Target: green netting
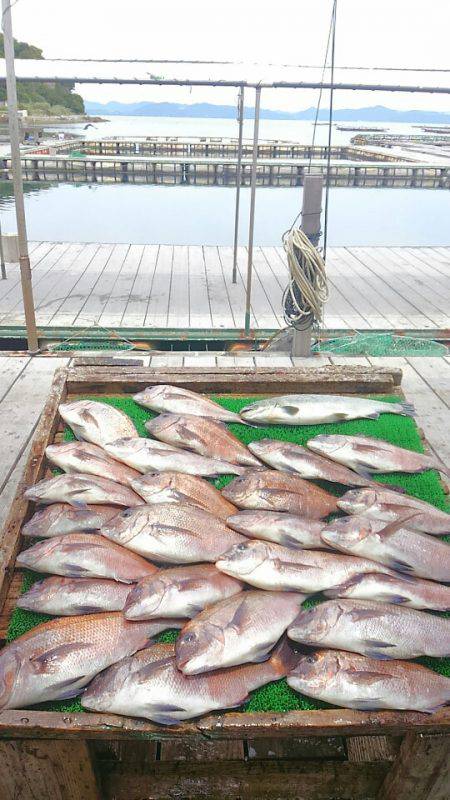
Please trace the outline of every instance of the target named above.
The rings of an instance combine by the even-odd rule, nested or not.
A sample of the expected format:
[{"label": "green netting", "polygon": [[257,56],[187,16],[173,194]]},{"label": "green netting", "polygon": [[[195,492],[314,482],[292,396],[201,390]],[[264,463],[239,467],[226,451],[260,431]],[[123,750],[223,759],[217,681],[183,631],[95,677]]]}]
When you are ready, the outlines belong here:
[{"label": "green netting", "polygon": [[384,356],[444,356],[448,354],[448,347],[432,340],[409,336],[397,336],[391,333],[358,333],[353,336],[343,337],[316,343],[311,349],[316,352],[326,352],[351,355]]},{"label": "green netting", "polygon": [[[321,433],[339,433],[367,435],[382,439],[418,452],[424,452],[423,444],[413,418],[383,413],[378,420],[368,419],[316,425],[289,427],[275,425],[255,428],[232,423],[228,427],[242,442],[246,443],[267,437],[304,444],[312,437]],[[332,707],[327,704],[308,698],[293,691],[283,679],[254,691],[244,710],[282,712],[292,710],[307,710]],[[376,475],[373,480],[400,486],[409,494],[429,502],[443,510],[450,510],[438,473],[433,469],[419,474],[409,475],[402,473]],[[134,422],[140,436],[146,436],[145,422],[156,415],[152,412],[139,406],[128,396],[105,396],[102,401],[125,411]],[[48,620],[52,617],[16,608],[11,617],[7,639],[11,641],[40,623]],[[65,712],[83,711],[79,698],[69,700],[43,703],[35,708]],[[238,398],[210,395],[214,399],[229,410],[237,411],[257,398]],[[450,677],[450,659],[440,659],[424,658],[417,661]],[[26,570],[22,590],[26,591],[42,575]],[[157,636],[157,641],[169,642],[176,641],[178,630],[169,630]],[[349,488],[321,481],[322,486],[337,495],[341,495]],[[220,489],[231,480],[233,476],[223,476],[212,482]],[[305,606],[322,601],[322,596],[318,595],[305,601]],[[67,442],[74,439],[73,432],[67,427],[63,436]],[[398,397],[392,396],[376,397],[387,402],[398,402]],[[99,401],[98,395],[91,398]]]},{"label": "green netting", "polygon": [[131,342],[118,340],[85,340],[83,341],[67,341],[49,347],[50,350],[59,352],[74,351],[94,351],[99,350],[124,351],[133,350],[134,346]]}]

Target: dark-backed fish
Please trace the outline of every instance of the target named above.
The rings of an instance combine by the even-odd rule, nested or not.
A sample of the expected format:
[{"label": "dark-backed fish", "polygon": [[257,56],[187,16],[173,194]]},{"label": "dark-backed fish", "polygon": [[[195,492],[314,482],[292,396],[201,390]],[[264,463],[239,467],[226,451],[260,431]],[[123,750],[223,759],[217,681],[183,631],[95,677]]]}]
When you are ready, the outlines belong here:
[{"label": "dark-backed fish", "polygon": [[345,553],[364,557],[392,568],[403,573],[446,583],[450,583],[450,544],[420,532],[409,529],[410,516],[388,524],[362,516],[353,516],[334,520],[326,525],[321,534],[323,540],[330,546]]},{"label": "dark-backed fish", "polygon": [[67,616],[123,610],[130,589],[129,585],[112,580],[93,578],[72,578],[53,576],[40,581],[36,582],[24,594],[20,595],[16,603],[17,607],[40,613],[62,616]]},{"label": "dark-backed fish", "polygon": [[450,653],[450,619],[400,606],[369,601],[341,599],[327,601],[308,609],[303,609],[288,631],[289,637],[300,643],[320,647],[347,650],[378,659],[410,659],[425,655],[433,657],[448,657]]},{"label": "dark-backed fish", "polygon": [[337,498],[319,487],[304,480],[296,475],[281,472],[274,470],[262,469],[253,471],[248,470],[245,474],[231,481],[222,491],[224,497],[239,507],[252,510],[257,509],[277,511],[284,511],[313,519],[320,519],[337,510]]},{"label": "dark-backed fish", "polygon": [[244,467],[215,459],[208,458],[155,440],[140,438],[121,439],[108,443],[105,447],[106,451],[114,458],[125,463],[143,473],[158,471],[162,472],[173,471],[206,477],[216,477],[223,474],[241,474],[246,471]]},{"label": "dark-backed fish", "polygon": [[450,611],[450,587],[431,580],[425,580],[404,575],[387,575],[379,573],[368,574],[358,575],[342,584],[327,590],[323,593],[330,598],[345,598],[367,600],[374,600],[379,602],[403,605],[421,610],[429,610]]},{"label": "dark-backed fish", "polygon": [[387,522],[396,521],[410,515],[409,527],[413,529],[436,535],[442,535],[450,533],[450,514],[445,512],[426,502],[405,494],[401,494],[383,487],[372,488],[352,489],[339,498],[337,504],[339,508],[348,514],[360,514],[376,520],[383,520]]},{"label": "dark-backed fish", "polygon": [[258,510],[243,510],[228,517],[226,521],[229,526],[240,533],[250,538],[261,539],[277,543],[286,547],[291,547],[301,549],[329,549],[328,545],[323,541],[320,534],[325,525],[323,521],[309,519],[285,512]]},{"label": "dark-backed fish", "polygon": [[27,489],[25,493],[26,498],[38,503],[49,504],[61,502],[83,508],[89,504],[112,505],[131,507],[143,504],[142,499],[130,488],[105,478],[80,474],[62,474],[49,479],[42,480]]},{"label": "dark-backed fish", "polygon": [[155,617],[193,617],[211,605],[241,592],[244,584],[218,571],[212,564],[197,564],[195,565],[177,567],[160,571],[153,576],[142,579],[129,591],[124,612],[127,619],[149,619]]},{"label": "dark-backed fish", "polygon": [[381,473],[400,472],[415,473],[434,468],[448,474],[446,469],[439,460],[434,457],[399,447],[386,441],[366,436],[334,435],[321,434],[308,441],[307,447],[316,453],[320,453],[333,461],[346,466],[366,478],[373,473]]},{"label": "dark-backed fish", "polygon": [[87,441],[102,447],[108,442],[123,437],[137,437],[137,431],[133,423],[126,413],[119,409],[102,402],[85,399],[81,399],[59,405],[59,412],[62,418],[71,428],[77,439]]},{"label": "dark-backed fish", "polygon": [[381,413],[390,413],[413,416],[414,411],[413,406],[408,403],[388,403],[376,400],[352,396],[340,396],[307,394],[293,395],[266,398],[250,404],[241,409],[240,415],[245,421],[268,424],[303,425],[328,423],[361,418],[377,419]]},{"label": "dark-backed fish", "polygon": [[324,457],[311,452],[300,445],[291,442],[268,439],[264,439],[252,442],[248,446],[249,450],[273,469],[296,473],[306,479],[320,479],[351,486],[366,486],[372,482],[370,478],[365,479],[351,470],[337,464]]},{"label": "dark-backed fish", "polygon": [[118,513],[118,506],[104,505],[88,505],[82,508],[77,508],[65,503],[54,503],[37,511],[23,527],[21,532],[23,536],[46,538],[79,532],[87,532],[98,531],[100,527]]},{"label": "dark-backed fish", "polygon": [[232,545],[245,540],[241,535],[227,527],[223,521],[201,508],[185,503],[160,503],[122,511],[100,530],[103,536],[133,551],[158,562],[178,564],[204,562],[213,562]]},{"label": "dark-backed fish", "polygon": [[165,502],[174,503],[189,503],[204,509],[224,520],[236,511],[235,506],[224,498],[221,493],[208,481],[194,475],[176,472],[152,472],[146,474],[133,482],[132,488],[149,504]]},{"label": "dark-backed fish", "polygon": [[392,574],[392,570],[366,559],[330,553],[325,551],[297,550],[266,542],[255,540],[248,540],[233,547],[222,555],[215,563],[218,569],[257,588],[278,591],[297,591],[311,594],[338,585],[357,575],[376,571]]},{"label": "dark-backed fish", "polygon": [[238,707],[249,700],[249,693],[261,686],[284,677],[291,671],[298,659],[284,640],[272,653],[269,659],[259,664],[248,664],[194,676],[186,676],[177,669],[171,644],[158,644],[114,665],[95,678],[81,698],[82,705],[89,710],[147,718],[158,723],[168,725],[199,716],[215,710]]},{"label": "dark-backed fish", "polygon": [[137,403],[156,412],[161,413],[167,412],[177,414],[187,414],[221,420],[227,422],[238,422],[242,424],[242,420],[239,415],[224,408],[204,395],[198,394],[190,390],[170,385],[160,385],[147,388],[132,397]]},{"label": "dark-backed fish", "polygon": [[305,596],[301,594],[278,592],[246,591],[218,603],[202,612],[184,626],[176,642],[175,649],[177,667],[186,675],[193,675],[221,668],[233,666],[248,662],[259,662],[265,660],[273,647],[296,617],[298,613]]},{"label": "dark-backed fish", "polygon": [[289,686],[302,694],[339,706],[354,709],[365,710],[386,709],[416,711],[431,713],[450,702],[450,679],[418,664],[395,660],[381,661],[339,650],[326,650],[301,657],[287,679]]},{"label": "dark-backed fish", "polygon": [[17,566],[31,569],[35,571],[69,577],[106,578],[125,583],[131,583],[156,572],[156,567],[137,554],[109,541],[98,534],[69,534],[38,542],[18,555],[16,562]]},{"label": "dark-backed fish", "polygon": [[202,456],[246,466],[261,466],[260,461],[250,453],[246,446],[229,431],[225,424],[221,421],[199,416],[184,414],[180,415],[164,413],[145,423],[146,430],[157,439],[171,445],[189,449]]}]

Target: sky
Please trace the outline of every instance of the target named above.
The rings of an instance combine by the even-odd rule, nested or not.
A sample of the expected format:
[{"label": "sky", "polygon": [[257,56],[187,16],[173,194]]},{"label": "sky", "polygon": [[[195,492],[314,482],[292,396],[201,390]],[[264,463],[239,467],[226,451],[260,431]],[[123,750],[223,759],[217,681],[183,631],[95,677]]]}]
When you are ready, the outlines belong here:
[{"label": "sky", "polygon": [[[289,76],[300,80],[311,74],[301,69],[284,70],[267,64],[322,65],[330,20],[332,0],[239,0],[215,3],[211,0],[171,0],[165,3],[148,0],[79,0],[75,4],[54,0],[18,0],[12,8],[14,37],[42,47],[46,58],[112,58],[220,60],[245,62],[230,69],[235,77],[271,80]],[[338,0],[336,44],[336,66],[346,66],[448,69],[448,74],[381,72],[338,72],[339,78],[364,82],[450,85],[450,50],[448,42],[450,26],[450,0]],[[236,89],[127,86],[103,86],[97,85],[77,85],[77,89],[87,100],[132,102],[145,101],[235,103]],[[382,105],[400,109],[416,108],[450,112],[450,95],[438,95],[353,92],[341,91],[336,97],[334,106],[341,108]],[[264,90],[262,107],[298,110],[317,104],[317,90]],[[76,70],[78,74],[99,74],[100,67],[72,64],[69,71]],[[192,76],[194,67],[176,67],[178,77]],[[158,74],[173,73],[174,67],[159,67]],[[204,75],[218,74],[208,67],[197,68]],[[102,67],[114,75],[114,67]]]}]

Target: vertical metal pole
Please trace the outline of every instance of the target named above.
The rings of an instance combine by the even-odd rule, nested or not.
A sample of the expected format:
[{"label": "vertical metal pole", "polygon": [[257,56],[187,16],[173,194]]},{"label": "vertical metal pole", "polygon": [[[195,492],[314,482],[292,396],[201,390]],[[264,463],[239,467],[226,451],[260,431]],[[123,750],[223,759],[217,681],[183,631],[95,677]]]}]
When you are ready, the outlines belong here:
[{"label": "vertical metal pole", "polygon": [[6,71],[6,80],[9,130],[11,149],[11,165],[12,169],[18,237],[20,272],[29,352],[38,352],[38,341],[36,325],[27,237],[20,154],[19,130],[17,112],[17,96],[14,59],[14,48],[12,31],[11,8],[11,0],[2,0],[2,26],[4,37],[4,44]]},{"label": "vertical metal pole", "polygon": [[2,235],[1,222],[0,220],[0,259],[1,275],[1,279],[4,280],[7,278],[5,263],[4,254]]},{"label": "vertical metal pole", "polygon": [[239,228],[240,188],[241,190],[242,160],[243,125],[244,109],[244,88],[242,85],[239,90],[238,105],[238,150],[236,176],[236,189],[235,212],[234,240],[233,257],[233,266],[232,281],[235,285],[237,281],[237,255]]},{"label": "vertical metal pole", "polygon": [[250,327],[250,311],[251,297],[253,254],[254,224],[255,214],[256,186],[258,146],[259,129],[261,86],[257,86],[255,92],[254,124],[251,181],[250,215],[249,222],[248,256],[247,271],[246,298],[245,321],[245,333],[249,335]]}]

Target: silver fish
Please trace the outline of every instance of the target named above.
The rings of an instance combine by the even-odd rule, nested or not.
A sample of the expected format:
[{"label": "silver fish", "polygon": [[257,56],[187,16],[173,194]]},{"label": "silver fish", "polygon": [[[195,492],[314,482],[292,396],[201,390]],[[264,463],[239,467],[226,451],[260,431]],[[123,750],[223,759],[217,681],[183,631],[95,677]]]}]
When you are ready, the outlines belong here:
[{"label": "silver fish", "polygon": [[330,549],[322,539],[320,533],[325,526],[325,522],[313,520],[284,512],[280,512],[260,510],[244,510],[227,518],[227,524],[235,530],[250,538],[261,539],[277,543],[286,547],[301,549]]},{"label": "silver fish", "polygon": [[222,491],[224,497],[239,507],[252,510],[257,509],[277,511],[284,511],[313,519],[319,519],[337,510],[337,498],[314,484],[310,483],[295,475],[268,469],[249,471],[231,481]]},{"label": "silver fish", "polygon": [[337,500],[337,506],[348,514],[360,514],[372,519],[392,522],[410,515],[409,527],[413,529],[436,535],[442,535],[450,533],[450,514],[445,512],[426,502],[405,494],[400,494],[390,489],[378,488],[354,489],[349,491]]},{"label": "silver fish", "polygon": [[177,503],[186,502],[204,509],[225,521],[228,516],[236,511],[235,506],[226,500],[219,491],[208,481],[196,476],[177,472],[156,472],[146,474],[133,482],[132,487],[148,504],[167,502]]},{"label": "silver fish", "polygon": [[237,465],[201,456],[197,454],[176,448],[158,441],[141,438],[121,439],[108,443],[105,447],[106,451],[113,457],[144,473],[151,471],[173,471],[207,477],[215,477],[222,474],[242,474],[246,468]]},{"label": "silver fish", "polygon": [[89,504],[112,505],[131,507],[144,504],[142,499],[131,489],[106,478],[77,474],[64,474],[48,479],[42,480],[27,489],[25,493],[25,498],[39,503],[48,504],[60,502],[65,502],[78,507],[85,507]]},{"label": "silver fish", "polygon": [[60,405],[59,412],[62,418],[71,428],[77,439],[84,440],[103,447],[108,442],[123,437],[137,437],[137,431],[133,423],[126,413],[121,410],[107,404],[98,401],[82,399]]},{"label": "silver fish", "polygon": [[392,570],[366,559],[340,555],[324,551],[302,550],[291,549],[267,542],[248,540],[233,547],[216,561],[216,567],[221,571],[260,589],[314,593],[340,584],[359,574],[374,572],[392,574]]},{"label": "silver fish", "polygon": [[306,596],[295,593],[246,591],[218,603],[202,612],[184,626],[176,642],[175,649],[177,667],[186,675],[193,675],[221,668],[233,666],[248,662],[258,662],[266,659],[270,651],[296,617]]},{"label": "silver fish", "polygon": [[365,479],[351,470],[336,464],[328,459],[310,452],[305,448],[295,443],[270,439],[264,439],[252,442],[248,446],[249,450],[274,469],[297,473],[304,479],[320,479],[352,486],[366,486],[372,483],[371,479]]},{"label": "silver fish", "polygon": [[37,511],[23,527],[21,532],[24,537],[33,537],[48,538],[78,532],[87,532],[98,531],[100,527],[118,513],[118,506],[104,505],[89,505],[84,508],[75,508],[68,504],[62,503],[54,503]]},{"label": "silver fish", "polygon": [[120,612],[103,613],[61,618],[39,625],[4,647],[0,652],[0,709],[25,708],[37,703],[74,697],[101,671],[110,665],[148,645],[150,638],[167,627],[167,621],[130,622],[126,620]]},{"label": "silver fish", "polygon": [[238,707],[249,700],[249,691],[286,676],[298,659],[285,641],[272,652],[269,659],[260,664],[249,664],[188,677],[178,670],[173,655],[173,645],[155,645],[112,666],[94,680],[81,698],[82,705],[89,710],[148,718],[157,723],[169,725],[217,710]]},{"label": "silver fish", "polygon": [[422,610],[429,610],[450,611],[450,587],[436,582],[403,575],[390,576],[379,573],[358,575],[342,584],[327,590],[323,593],[329,598],[343,598],[367,600],[373,600],[384,603],[392,603]]},{"label": "silver fish", "polygon": [[127,486],[131,486],[133,480],[139,477],[139,472],[113,459],[99,446],[84,442],[69,442],[47,446],[45,451],[47,459],[67,473],[87,474],[108,479]]},{"label": "silver fish", "polygon": [[129,585],[120,583],[112,580],[92,578],[70,578],[53,576],[34,583],[30,589],[19,597],[16,604],[18,608],[41,613],[62,616],[67,616],[123,610],[130,589]]},{"label": "silver fish", "polygon": [[160,440],[171,445],[189,449],[202,456],[246,466],[261,466],[260,461],[252,455],[244,444],[231,433],[223,422],[205,417],[185,414],[180,415],[164,413],[145,423],[145,427],[150,434]]},{"label": "silver fish", "polygon": [[415,473],[434,468],[448,474],[447,470],[436,458],[394,445],[389,442],[367,436],[329,435],[321,434],[308,441],[307,447],[316,453],[320,453],[333,461],[346,466],[366,478],[373,473],[381,473],[400,472]]},{"label": "silver fish", "polygon": [[288,636],[299,643],[328,648],[343,649],[378,659],[410,659],[425,655],[433,657],[447,657],[450,653],[450,619],[399,606],[370,601],[340,599],[328,601],[302,611],[288,631]]},{"label": "silver fish", "polygon": [[387,709],[417,711],[432,713],[450,701],[450,679],[420,665],[401,661],[381,661],[338,650],[327,650],[301,657],[294,669],[286,679],[291,688],[308,696],[336,705],[348,708],[364,710]]},{"label": "silver fish", "polygon": [[183,388],[169,385],[160,385],[147,388],[132,397],[137,403],[158,413],[170,412],[176,414],[187,414],[221,420],[227,422],[237,422],[243,424],[239,414],[229,411],[205,396]]},{"label": "silver fish", "polygon": [[206,561],[213,562],[232,545],[244,540],[244,537],[227,527],[224,522],[203,509],[184,503],[160,503],[127,510],[119,514],[101,529],[102,535],[133,551],[158,562],[180,564]]},{"label": "silver fish", "polygon": [[197,565],[177,567],[160,571],[154,576],[140,580],[129,592],[124,611],[126,619],[149,619],[155,617],[187,617],[191,618],[213,604],[241,592],[243,587],[242,583],[221,573],[211,564],[197,564]]},{"label": "silver fish", "polygon": [[390,403],[358,397],[308,394],[302,395],[289,395],[264,399],[244,407],[240,412],[241,416],[245,421],[270,424],[297,425],[317,424],[363,418],[377,419],[381,412],[413,416],[414,410],[410,403]]},{"label": "silver fish", "polygon": [[71,577],[100,578],[107,578],[126,583],[136,582],[141,578],[156,572],[156,567],[140,556],[103,538],[98,534],[70,534],[60,537],[55,537],[41,541],[20,553],[16,560],[17,566],[31,569],[35,571]]},{"label": "silver fish", "polygon": [[327,525],[321,533],[322,539],[330,546],[345,553],[364,557],[404,573],[443,582],[450,582],[450,545],[426,534],[408,529],[410,516],[389,524],[364,517],[354,516],[349,518],[337,519]]}]

